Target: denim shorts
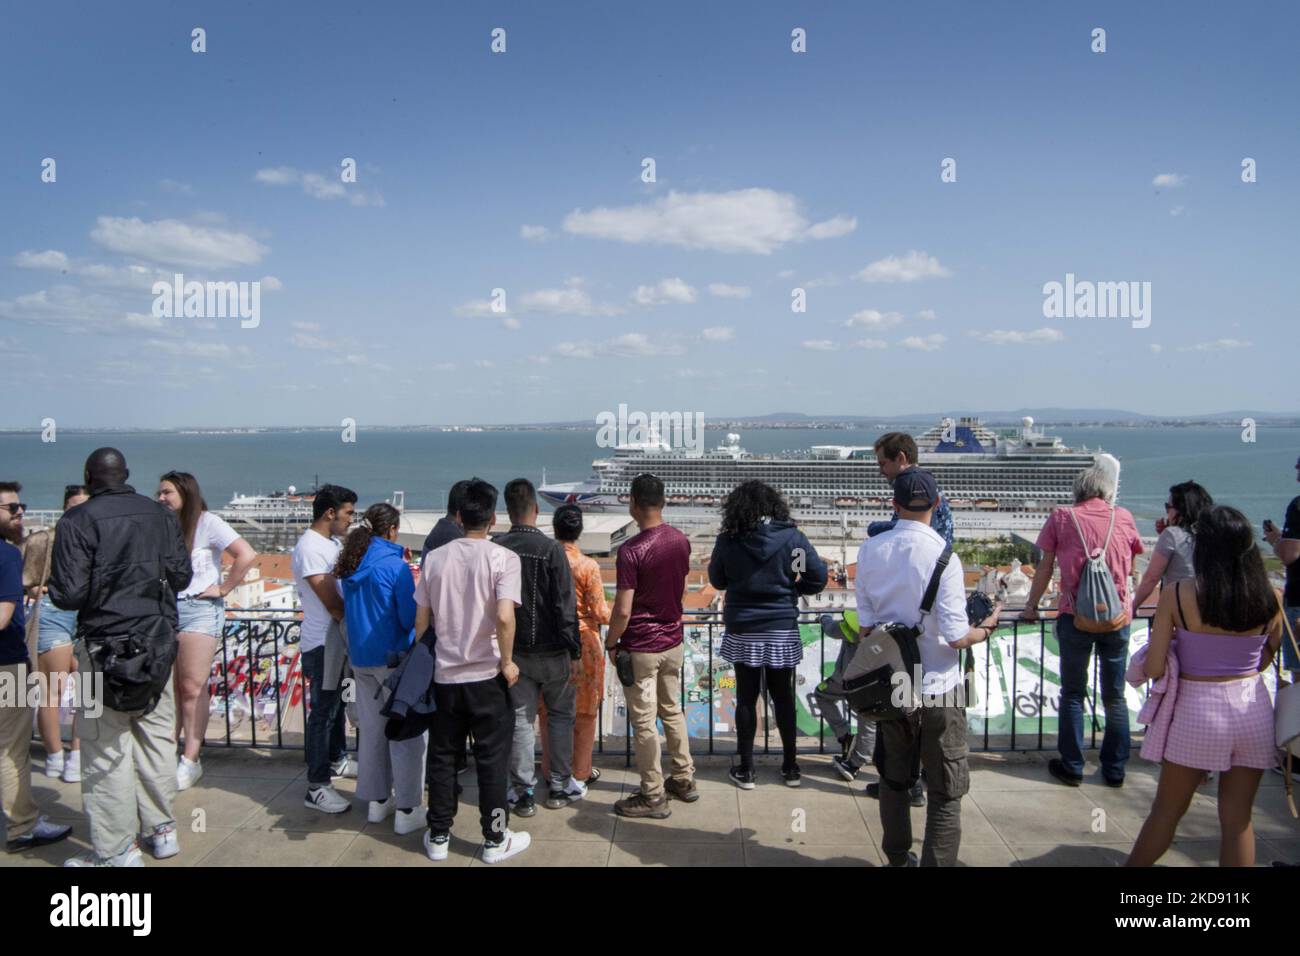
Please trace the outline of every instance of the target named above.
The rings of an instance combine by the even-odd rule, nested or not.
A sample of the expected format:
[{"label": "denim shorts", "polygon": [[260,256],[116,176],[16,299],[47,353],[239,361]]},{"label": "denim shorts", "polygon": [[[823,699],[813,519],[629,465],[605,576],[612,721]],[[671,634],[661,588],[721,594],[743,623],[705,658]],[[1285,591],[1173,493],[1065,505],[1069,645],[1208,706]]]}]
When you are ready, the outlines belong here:
[{"label": "denim shorts", "polygon": [[74,640],[77,623],[77,611],[60,609],[54,606],[47,594],[43,595],[40,602],[38,614],[38,655],[58,647],[71,644]]},{"label": "denim shorts", "polygon": [[224,620],[224,601],[220,598],[201,598],[196,596],[180,597],[177,602],[179,619],[178,632],[197,633],[219,638],[223,632]]}]

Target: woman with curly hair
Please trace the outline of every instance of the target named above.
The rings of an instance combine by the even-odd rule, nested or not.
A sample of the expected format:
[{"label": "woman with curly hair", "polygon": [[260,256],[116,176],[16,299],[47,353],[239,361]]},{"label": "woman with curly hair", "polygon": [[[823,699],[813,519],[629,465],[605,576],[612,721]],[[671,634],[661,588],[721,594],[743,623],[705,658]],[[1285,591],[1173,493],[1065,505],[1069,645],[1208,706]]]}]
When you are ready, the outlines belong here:
[{"label": "woman with curly hair", "polygon": [[778,490],[757,480],[741,483],[724,501],[721,529],[708,569],[712,586],[726,593],[723,615],[725,628],[720,654],[736,668],[736,722],[739,765],[732,767],[729,776],[740,789],[754,788],[753,743],[757,725],[757,701],[764,686],[772,701],[783,748],[782,776],[788,786],[800,786],[800,771],[795,759],[796,737],[794,674],[803,652],[797,620],[799,596],[820,593],[826,586],[829,571],[807,538],[790,518],[788,507]]},{"label": "woman with curly hair", "polygon": [[385,734],[386,717],[379,713],[389,694],[383,683],[413,643],[416,612],[414,576],[404,557],[405,549],[396,542],[401,515],[394,506],[381,502],[366,509],[360,526],[349,532],[333,570],[343,597],[350,663],[354,674],[359,734],[356,798],[368,801],[368,822],[379,823],[395,812],[394,829],[399,836],[425,828],[425,817],[421,811],[427,736],[389,742]]}]

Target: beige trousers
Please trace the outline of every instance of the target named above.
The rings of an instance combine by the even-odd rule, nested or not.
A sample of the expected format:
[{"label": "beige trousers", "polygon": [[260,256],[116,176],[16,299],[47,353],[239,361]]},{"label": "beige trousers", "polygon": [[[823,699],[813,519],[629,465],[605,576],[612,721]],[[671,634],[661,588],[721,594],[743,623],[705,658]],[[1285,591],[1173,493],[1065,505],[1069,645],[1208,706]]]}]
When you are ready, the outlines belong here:
[{"label": "beige trousers", "polygon": [[[140,832],[148,833],[158,826],[174,822],[173,809],[176,793],[177,760],[173,679],[169,679],[156,708],[145,716],[98,707],[99,717],[88,716],[90,712],[79,706],[77,718],[81,742],[83,806],[89,820],[91,844],[100,857],[115,856],[127,850]],[[77,652],[81,675],[91,674],[83,643],[78,641]]]},{"label": "beige trousers", "polygon": [[4,696],[15,695],[13,700],[5,700],[0,709],[0,800],[6,825],[6,840],[13,840],[26,835],[34,827],[38,817],[38,811],[32,795],[30,749],[33,722],[32,709],[27,703],[28,665],[20,663],[0,666],[0,679],[6,685],[1,692]]},{"label": "beige trousers", "polygon": [[680,645],[660,653],[631,653],[635,685],[624,689],[630,716],[634,729],[636,761],[641,780],[641,791],[647,797],[655,801],[664,796],[664,778],[660,763],[660,744],[655,717],[663,721],[671,763],[671,778],[687,782],[694,778],[694,767],[690,752],[685,716],[681,703],[681,672],[685,646]]}]

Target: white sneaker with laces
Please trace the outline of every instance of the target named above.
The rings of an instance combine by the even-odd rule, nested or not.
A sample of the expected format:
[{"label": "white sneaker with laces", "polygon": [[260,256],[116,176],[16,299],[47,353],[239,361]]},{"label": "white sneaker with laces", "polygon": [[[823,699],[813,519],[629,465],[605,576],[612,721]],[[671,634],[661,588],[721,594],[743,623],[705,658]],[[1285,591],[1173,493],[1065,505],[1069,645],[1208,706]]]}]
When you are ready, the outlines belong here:
[{"label": "white sneaker with laces", "polygon": [[390,797],[382,801],[369,801],[368,808],[368,822],[374,824],[380,823],[396,811],[395,798]]},{"label": "white sneaker with laces", "polygon": [[447,860],[449,852],[449,834],[434,838],[431,831],[426,829],[423,841],[427,857],[433,862]]},{"label": "white sneaker with laces", "polygon": [[143,858],[139,846],[133,843],[129,848],[121,853],[111,857],[99,857],[94,851],[74,857],[64,861],[63,867],[92,867],[96,868],[115,867],[144,867]]},{"label": "white sneaker with laces", "polygon": [[503,839],[495,844],[485,843],[482,856],[484,863],[493,864],[503,861],[521,853],[528,848],[531,842],[531,836],[526,832],[518,833],[506,829]]},{"label": "white sneaker with laces", "polygon": [[60,778],[64,770],[65,764],[65,752],[61,750],[56,754],[47,755],[45,759],[45,773],[47,777],[56,778]]},{"label": "white sneaker with laces", "polygon": [[397,835],[407,835],[426,827],[426,814],[422,807],[416,807],[406,811],[398,810],[395,815],[394,824],[394,830]]},{"label": "white sneaker with laces", "polygon": [[331,777],[356,779],[358,771],[358,766],[355,760],[352,759],[350,755],[346,754],[330,765]]},{"label": "white sneaker with laces", "polygon": [[309,788],[304,801],[305,806],[325,813],[336,814],[350,810],[351,805],[347,799],[340,794],[331,786],[323,785]]},{"label": "white sneaker with laces", "polygon": [[179,848],[175,824],[164,824],[154,828],[150,834],[141,834],[140,842],[155,858],[160,860],[179,855]]},{"label": "white sneaker with laces", "polygon": [[193,786],[201,777],[203,773],[201,761],[191,761],[182,756],[178,759],[177,774],[177,791],[183,791]]},{"label": "white sneaker with laces", "polygon": [[80,754],[79,750],[66,752],[61,779],[66,783],[76,783],[82,780]]}]

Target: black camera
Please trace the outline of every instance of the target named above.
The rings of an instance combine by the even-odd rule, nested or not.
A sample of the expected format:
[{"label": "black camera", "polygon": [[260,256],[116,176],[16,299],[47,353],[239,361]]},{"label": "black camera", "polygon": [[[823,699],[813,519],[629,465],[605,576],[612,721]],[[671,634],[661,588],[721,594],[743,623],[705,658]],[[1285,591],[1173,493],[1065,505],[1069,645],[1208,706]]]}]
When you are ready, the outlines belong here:
[{"label": "black camera", "polygon": [[966,610],[968,622],[971,626],[979,625],[994,611],[994,601],[984,592],[975,591],[967,597]]}]

